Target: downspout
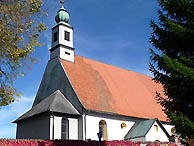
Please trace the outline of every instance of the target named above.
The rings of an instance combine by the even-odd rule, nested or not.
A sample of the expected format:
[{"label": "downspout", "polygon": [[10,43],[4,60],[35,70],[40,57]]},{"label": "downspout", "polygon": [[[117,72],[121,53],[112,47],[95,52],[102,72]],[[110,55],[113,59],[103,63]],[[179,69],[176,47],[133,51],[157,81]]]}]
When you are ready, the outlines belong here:
[{"label": "downspout", "polygon": [[86,141],[86,115],[88,114],[85,114],[84,117],[84,131],[85,137],[84,135]]},{"label": "downspout", "polygon": [[52,127],[52,140],[54,140],[54,115],[52,111],[52,120],[53,118],[52,122],[53,120]]},{"label": "downspout", "polygon": [[84,129],[85,139],[86,141],[86,117],[88,114],[87,112],[84,116]]}]

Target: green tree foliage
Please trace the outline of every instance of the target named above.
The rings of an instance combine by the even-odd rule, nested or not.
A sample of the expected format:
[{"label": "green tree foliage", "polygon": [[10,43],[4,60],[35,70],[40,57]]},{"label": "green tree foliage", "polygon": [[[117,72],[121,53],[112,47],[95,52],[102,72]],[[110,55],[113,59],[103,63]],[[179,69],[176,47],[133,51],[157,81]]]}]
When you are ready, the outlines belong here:
[{"label": "green tree foliage", "polygon": [[47,28],[45,26],[43,22],[37,23],[38,16],[43,15],[41,8],[42,4],[42,0],[0,0],[0,107],[5,106],[13,102],[19,95],[17,90],[13,86],[13,82],[22,72],[23,67],[27,65],[26,62],[32,62],[33,58],[30,55],[36,47],[41,45],[38,40],[39,38],[39,34]]},{"label": "green tree foliage", "polygon": [[163,106],[164,110],[174,125],[175,123],[176,130],[184,136],[194,136],[194,0],[159,0],[160,9],[158,12],[158,22],[151,21],[152,34],[151,35],[150,41],[154,49],[150,49],[150,69],[154,76],[155,81],[162,84],[164,88],[164,94],[157,93],[157,99],[159,103]]}]

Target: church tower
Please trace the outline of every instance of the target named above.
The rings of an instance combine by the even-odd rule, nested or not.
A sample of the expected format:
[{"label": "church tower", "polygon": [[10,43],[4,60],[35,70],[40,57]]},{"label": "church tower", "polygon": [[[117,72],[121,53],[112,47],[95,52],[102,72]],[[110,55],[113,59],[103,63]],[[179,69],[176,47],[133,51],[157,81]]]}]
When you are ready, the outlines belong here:
[{"label": "church tower", "polygon": [[52,29],[52,39],[50,53],[50,59],[52,59],[56,57],[60,57],[62,59],[72,62],[74,62],[74,56],[73,39],[73,28],[69,23],[69,15],[67,11],[64,7],[64,0],[61,0],[62,6],[58,11],[56,16],[55,19],[55,20],[57,24]]}]

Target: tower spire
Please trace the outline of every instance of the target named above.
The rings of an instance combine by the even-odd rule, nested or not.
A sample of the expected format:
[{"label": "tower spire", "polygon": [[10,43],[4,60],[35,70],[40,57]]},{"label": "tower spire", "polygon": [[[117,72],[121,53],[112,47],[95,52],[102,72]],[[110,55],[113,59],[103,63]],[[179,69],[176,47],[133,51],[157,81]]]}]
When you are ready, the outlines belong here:
[{"label": "tower spire", "polygon": [[64,7],[64,1],[66,0],[60,0],[60,2],[62,5],[62,7],[57,11],[57,15],[55,16],[55,20],[57,24],[52,28],[52,40],[50,52],[50,59],[52,59],[58,56],[59,57],[62,59],[72,62],[74,62],[74,56],[73,39],[73,28],[69,23],[69,19],[70,19],[69,15],[67,11]]}]

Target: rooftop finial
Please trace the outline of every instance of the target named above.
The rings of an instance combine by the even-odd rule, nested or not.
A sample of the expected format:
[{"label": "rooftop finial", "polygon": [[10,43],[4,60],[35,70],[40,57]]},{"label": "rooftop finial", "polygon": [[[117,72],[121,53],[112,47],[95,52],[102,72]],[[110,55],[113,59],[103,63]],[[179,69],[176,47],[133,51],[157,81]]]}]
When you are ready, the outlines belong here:
[{"label": "rooftop finial", "polygon": [[62,5],[63,8],[64,6],[64,1],[66,0],[60,0],[60,2]]},{"label": "rooftop finial", "polygon": [[69,23],[69,15],[67,11],[64,7],[64,1],[66,0],[60,0],[60,2],[62,5],[62,6],[58,11],[56,16],[55,17],[55,21],[58,22],[56,23],[63,22],[67,24]]}]

